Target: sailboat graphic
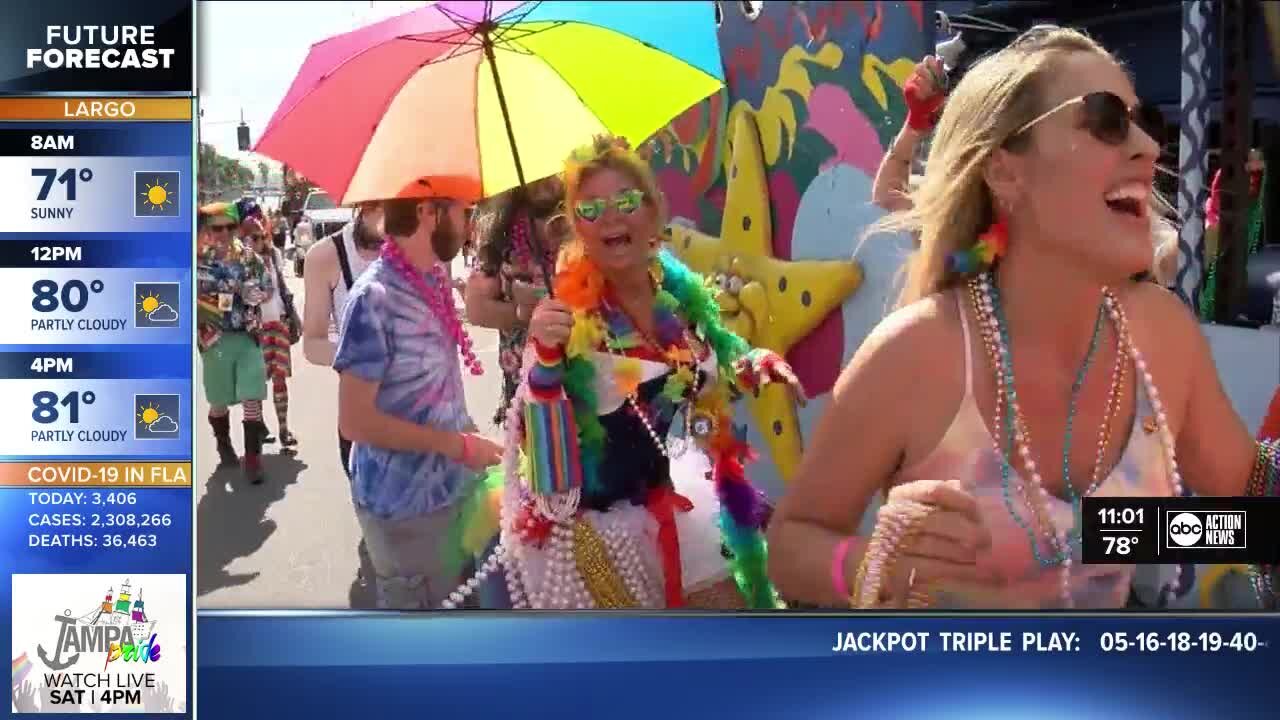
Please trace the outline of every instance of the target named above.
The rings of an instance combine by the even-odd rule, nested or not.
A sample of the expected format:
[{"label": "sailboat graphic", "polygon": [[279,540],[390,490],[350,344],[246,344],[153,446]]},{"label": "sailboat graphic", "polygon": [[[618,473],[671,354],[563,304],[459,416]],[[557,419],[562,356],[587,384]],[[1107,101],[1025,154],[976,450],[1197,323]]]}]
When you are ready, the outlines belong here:
[{"label": "sailboat graphic", "polygon": [[[128,625],[136,643],[146,643],[154,629],[155,622],[148,619],[145,609],[141,588],[138,589],[136,599],[130,582],[127,578],[120,587],[118,594],[113,595],[114,588],[108,588],[103,601],[92,610],[74,619],[77,625],[110,625],[115,626]],[[67,611],[64,617],[71,618],[71,611]]]}]

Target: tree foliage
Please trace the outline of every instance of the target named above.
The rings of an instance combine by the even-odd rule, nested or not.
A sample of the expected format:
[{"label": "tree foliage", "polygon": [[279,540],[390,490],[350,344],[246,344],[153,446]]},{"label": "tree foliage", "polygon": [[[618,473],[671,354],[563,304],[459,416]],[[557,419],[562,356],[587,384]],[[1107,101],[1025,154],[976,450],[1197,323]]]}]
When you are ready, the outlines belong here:
[{"label": "tree foliage", "polygon": [[210,144],[200,142],[198,158],[198,178],[201,202],[236,199],[241,195],[252,186],[254,177],[253,170],[234,159],[222,155]]}]

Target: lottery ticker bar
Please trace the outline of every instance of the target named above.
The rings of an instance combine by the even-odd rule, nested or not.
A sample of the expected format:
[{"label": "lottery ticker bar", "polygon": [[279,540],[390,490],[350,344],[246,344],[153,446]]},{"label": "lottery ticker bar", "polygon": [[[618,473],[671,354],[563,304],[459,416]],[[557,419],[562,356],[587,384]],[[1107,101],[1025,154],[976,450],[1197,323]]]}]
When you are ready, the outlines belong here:
[{"label": "lottery ticker bar", "polygon": [[194,90],[195,3],[172,0],[43,1],[6,9],[5,47],[0,47],[0,224],[0,462],[1,550],[8,576],[3,591],[13,666],[13,712],[164,712],[191,715],[194,644],[193,508],[194,226],[198,115]]}]

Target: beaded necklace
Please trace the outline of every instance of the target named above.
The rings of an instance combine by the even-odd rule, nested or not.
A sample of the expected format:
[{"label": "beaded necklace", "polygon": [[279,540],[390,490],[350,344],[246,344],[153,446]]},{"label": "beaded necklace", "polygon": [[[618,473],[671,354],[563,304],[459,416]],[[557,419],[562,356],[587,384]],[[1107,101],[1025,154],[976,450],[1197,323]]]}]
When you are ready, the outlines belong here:
[{"label": "beaded necklace", "polygon": [[434,286],[428,283],[423,275],[416,270],[397,243],[388,237],[383,243],[380,253],[382,259],[403,278],[412,285],[416,292],[436,317],[454,342],[473,376],[483,375],[483,370],[473,351],[473,342],[462,325],[452,298],[451,284],[442,263],[436,261],[429,271],[435,281]]},{"label": "beaded necklace", "polygon": [[[671,369],[655,403],[666,401],[677,408],[690,398],[697,396],[701,386],[696,357],[692,351],[694,343],[684,321],[677,312],[655,297],[653,312],[656,338],[644,333],[630,318],[623,309],[605,300],[599,312],[606,328],[605,346],[615,358],[628,359],[621,351],[646,344],[662,352],[664,361]],[[656,430],[653,410],[642,407],[637,386],[630,389],[625,398],[631,411],[641,422],[659,453],[666,457],[678,457],[687,449],[687,443],[671,439],[664,443]],[[693,413],[685,410],[685,438],[694,438]],[[655,293],[661,288],[660,278],[655,278]],[[682,337],[685,344],[683,348],[678,343]]]},{"label": "beaded necklace", "polygon": [[[512,252],[519,267],[526,271],[532,270],[536,271],[545,265],[549,267],[553,266],[554,253],[544,248],[540,244],[536,249],[536,256],[534,244],[531,240],[529,229],[530,222],[524,214],[513,219],[510,230],[511,246]],[[535,264],[535,257],[539,259]]]},{"label": "beaded necklace", "polygon": [[[1019,490],[1049,538],[1056,554],[1046,563],[1033,539],[1032,551],[1043,566],[1058,564],[1061,569],[1060,586],[1064,605],[1069,608],[1073,603],[1070,591],[1070,573],[1072,553],[1070,532],[1058,531],[1051,520],[1049,509],[1051,499],[1033,459],[1030,438],[1016,395],[1007,324],[1004,320],[998,290],[990,273],[985,273],[970,281],[970,294],[986,346],[996,372],[997,397],[996,424],[1011,450],[1017,450],[1027,471]],[[1142,382],[1154,412],[1169,474],[1171,490],[1176,498],[1183,494],[1183,487],[1175,456],[1175,442],[1157,388],[1140,351],[1132,341],[1122,306],[1109,288],[1103,288],[1102,308],[1110,317],[1117,334],[1117,352],[1127,355]],[[1013,509],[1009,495],[1012,482],[1012,452],[1006,456],[1003,443],[995,439],[996,453],[1001,460],[1001,471],[1007,503]],[[1118,405],[1118,389],[1124,373],[1113,370],[1113,386],[1105,415],[1110,416]],[[1101,462],[1095,466],[1091,485],[1084,493],[1091,494],[1101,483]],[[1175,565],[1175,578],[1162,589],[1169,592],[1180,583],[1181,567]],[[1074,506],[1075,489],[1069,483],[1069,474],[1064,474],[1064,480]],[[1099,458],[1104,455],[1103,443],[1100,443]],[[1017,514],[1013,513],[1015,520],[1025,528]],[[1001,423],[1002,405],[1005,418]],[[1064,449],[1064,465],[1068,456]]]},{"label": "beaded necklace", "polygon": [[[1021,522],[1008,492],[1009,480],[1009,471],[1007,463],[1002,468],[1006,490],[1005,494],[1006,504],[1011,514],[1027,533],[1037,560],[1044,567],[1060,563],[1064,554],[1071,553],[1071,543],[1079,543],[1078,521],[1083,497],[1092,494],[1103,479],[1101,471],[1101,460],[1096,461],[1090,485],[1083,493],[1077,494],[1070,470],[1070,451],[1072,443],[1074,421],[1083,384],[1097,350],[1105,313],[1105,304],[1100,302],[1087,352],[1076,373],[1071,390],[1066,421],[1061,464],[1064,489],[1077,521],[1068,532],[1067,547],[1060,547],[1058,557],[1041,558],[1032,529]],[[997,325],[1000,331],[1000,340],[1005,351],[1000,357],[1007,396],[1016,402],[1017,396],[1013,383],[1012,345],[998,287],[993,286],[991,292]],[[1005,416],[1008,433],[1015,433],[1013,412]],[[1114,399],[1117,388],[1113,385],[1109,390],[1106,404],[1108,408],[1115,404]],[[1108,435],[1108,418],[1104,415],[1101,435]],[[1023,426],[1022,431],[1029,443],[1029,434]]]}]

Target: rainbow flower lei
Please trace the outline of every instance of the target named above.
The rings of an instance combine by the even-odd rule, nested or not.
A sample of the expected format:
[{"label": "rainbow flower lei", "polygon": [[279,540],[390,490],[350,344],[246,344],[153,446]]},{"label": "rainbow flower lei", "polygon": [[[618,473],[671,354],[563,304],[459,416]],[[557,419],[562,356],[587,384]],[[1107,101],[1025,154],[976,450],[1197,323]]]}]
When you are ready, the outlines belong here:
[{"label": "rainbow flower lei", "polygon": [[[745,477],[745,464],[755,453],[734,431],[730,410],[735,374],[734,363],[750,351],[748,343],[721,324],[719,306],[705,280],[664,249],[657,258],[659,325],[660,342],[684,327],[666,327],[662,317],[668,315],[691,329],[716,352],[720,380],[696,399],[689,412],[709,420],[706,433],[697,440],[713,461],[711,475],[721,506],[720,523],[723,541],[732,554],[729,564],[736,583],[751,609],[771,609],[779,607],[778,597],[766,574],[767,549],[762,530],[766,514],[764,497]],[[566,259],[555,281],[556,296],[574,311],[574,324],[564,354],[563,388],[573,407],[573,415],[578,434],[584,486],[594,489],[600,486],[599,468],[607,438],[597,414],[598,400],[594,391],[595,367],[590,354],[605,342],[621,348],[635,339],[627,332],[612,338],[604,305],[604,282],[602,274],[584,254]],[[680,382],[675,376],[667,382]]]}]

